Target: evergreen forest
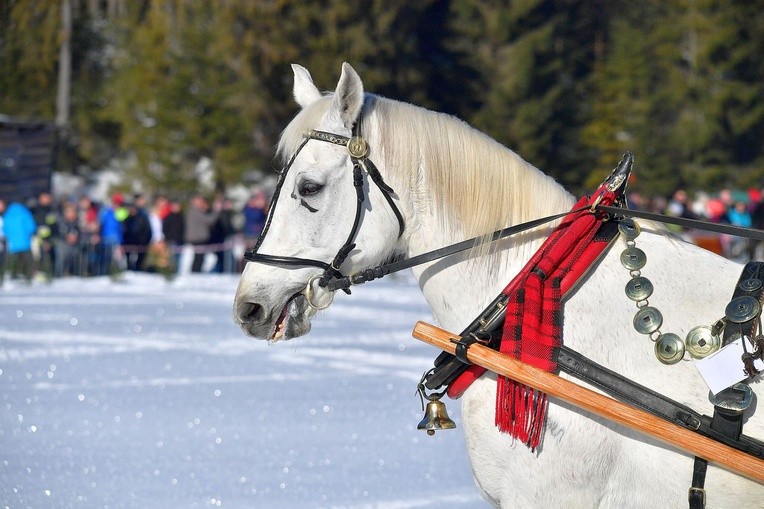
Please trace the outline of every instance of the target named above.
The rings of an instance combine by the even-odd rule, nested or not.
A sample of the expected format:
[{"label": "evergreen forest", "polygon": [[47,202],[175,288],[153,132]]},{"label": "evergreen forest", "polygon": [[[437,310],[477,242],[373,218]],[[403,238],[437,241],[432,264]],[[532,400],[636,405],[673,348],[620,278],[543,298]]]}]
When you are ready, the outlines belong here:
[{"label": "evergreen forest", "polygon": [[58,125],[61,143],[57,163],[61,171],[92,172],[116,163],[150,190],[190,192],[195,184],[195,170],[201,159],[210,160],[221,188],[239,182],[257,182],[261,172],[275,172],[274,150],[279,134],[298,109],[291,96],[293,62],[309,68],[319,88],[334,89],[343,60],[355,66],[369,91],[458,116],[506,145],[577,193],[589,191],[607,175],[627,149],[635,153],[636,188],[645,193],[667,195],[678,189],[715,191],[723,187],[764,186],[764,1],[702,0],[417,0],[299,0],[0,0],[0,114],[18,118],[47,120]]}]

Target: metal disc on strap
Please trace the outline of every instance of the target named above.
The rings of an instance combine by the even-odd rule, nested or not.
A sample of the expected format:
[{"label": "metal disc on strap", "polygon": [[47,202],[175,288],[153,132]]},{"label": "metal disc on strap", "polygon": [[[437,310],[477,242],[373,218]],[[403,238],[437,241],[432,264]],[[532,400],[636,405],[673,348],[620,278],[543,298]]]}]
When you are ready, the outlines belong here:
[{"label": "metal disc on strap", "polygon": [[740,296],[732,300],[727,306],[725,310],[726,317],[730,322],[737,323],[744,323],[758,316],[761,310],[760,304],[756,298],[749,296]]},{"label": "metal disc on strap", "polygon": [[629,299],[638,302],[648,299],[653,292],[653,286],[650,280],[644,277],[639,276],[632,279],[628,282],[625,288],[625,292]]},{"label": "metal disc on strap", "polygon": [[633,321],[634,328],[639,332],[643,334],[649,334],[659,329],[662,324],[663,317],[659,310],[651,306],[640,309],[635,315]]},{"label": "metal disc on strap", "polygon": [[348,140],[347,145],[348,151],[352,157],[357,158],[362,158],[366,156],[368,152],[368,145],[364,138],[358,136],[354,136]]},{"label": "metal disc on strap", "polygon": [[741,290],[747,292],[755,292],[762,288],[762,280],[755,278],[751,278],[741,281],[738,286]]},{"label": "metal disc on strap", "polygon": [[640,249],[632,246],[627,248],[621,253],[620,260],[623,266],[629,270],[639,270],[645,266],[647,259],[646,254]]},{"label": "metal disc on strap", "polygon": [[701,359],[713,353],[719,349],[721,345],[721,339],[719,335],[713,334],[711,327],[705,326],[697,326],[688,332],[685,342],[688,353],[695,359]]},{"label": "metal disc on strap", "polygon": [[739,415],[749,408],[753,400],[753,392],[749,385],[745,383],[737,383],[732,386],[727,388],[716,394],[709,393],[709,400],[714,406],[719,407],[730,413]]},{"label": "metal disc on strap", "polygon": [[624,219],[619,221],[618,228],[620,233],[628,240],[632,240],[636,239],[639,235],[641,231],[640,226],[631,219]]},{"label": "metal disc on strap", "polygon": [[656,342],[655,347],[655,354],[659,361],[669,365],[677,363],[683,358],[685,351],[685,347],[684,343],[679,336],[673,333],[667,333],[661,335]]}]

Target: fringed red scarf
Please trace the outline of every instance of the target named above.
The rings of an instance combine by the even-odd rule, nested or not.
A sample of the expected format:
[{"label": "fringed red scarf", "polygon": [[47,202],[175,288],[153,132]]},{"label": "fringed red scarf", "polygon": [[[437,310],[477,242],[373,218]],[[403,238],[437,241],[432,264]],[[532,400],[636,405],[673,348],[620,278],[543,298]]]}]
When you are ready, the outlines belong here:
[{"label": "fringed red scarf", "polygon": [[[562,298],[598,258],[609,244],[608,240],[596,241],[595,236],[602,224],[602,217],[592,212],[589,207],[595,204],[612,205],[617,195],[603,185],[591,198],[583,197],[574,207],[517,276],[507,286],[503,292],[509,298],[501,343],[499,350],[535,367],[551,372],[558,369],[553,352],[562,345],[563,316]],[[500,430],[510,434],[534,450],[540,445],[548,404],[546,394],[499,375],[497,389],[495,422]],[[453,398],[459,397],[473,381],[481,376],[486,369],[473,365],[449,387],[448,395]]]}]

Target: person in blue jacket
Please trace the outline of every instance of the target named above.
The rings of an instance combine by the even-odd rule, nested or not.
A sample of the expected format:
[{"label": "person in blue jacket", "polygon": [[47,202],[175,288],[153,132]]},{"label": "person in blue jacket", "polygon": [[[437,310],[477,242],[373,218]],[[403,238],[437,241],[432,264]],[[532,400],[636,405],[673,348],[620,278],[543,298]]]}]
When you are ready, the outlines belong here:
[{"label": "person in blue jacket", "polygon": [[120,255],[120,250],[123,240],[123,228],[122,219],[120,219],[119,211],[124,202],[121,194],[115,193],[112,198],[112,206],[102,206],[99,217],[101,242],[100,246],[99,259],[102,261],[96,269],[96,275],[110,275],[118,270],[119,264],[116,260]]},{"label": "person in blue jacket", "polygon": [[31,282],[33,269],[33,259],[31,249],[33,237],[36,231],[36,223],[30,210],[23,204],[16,202],[7,205],[4,201],[0,199],[0,212],[3,216],[3,231],[6,241],[6,246],[8,257],[8,265],[11,276],[14,280],[21,274],[27,282]]}]

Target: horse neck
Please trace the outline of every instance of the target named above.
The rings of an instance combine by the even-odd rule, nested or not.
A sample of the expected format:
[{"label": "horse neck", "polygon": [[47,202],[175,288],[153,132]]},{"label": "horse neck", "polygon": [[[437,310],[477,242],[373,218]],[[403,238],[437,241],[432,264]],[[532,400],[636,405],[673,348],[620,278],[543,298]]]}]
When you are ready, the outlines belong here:
[{"label": "horse neck", "polygon": [[[414,269],[414,274],[439,324],[457,332],[473,319],[506,285],[531,257],[558,223],[557,221],[511,238],[479,247],[459,255]],[[493,203],[501,211],[502,223],[489,230],[477,234],[491,234],[494,230],[570,210],[575,198],[552,179],[520,159],[515,175],[505,183],[510,186],[521,186],[512,193],[513,198],[523,199],[523,203]],[[411,256],[470,238],[476,235],[459,226],[466,222],[456,214],[445,218],[439,214],[449,213],[438,207],[415,207],[417,216],[413,222],[419,227],[409,238],[408,255]],[[482,194],[488,201],[498,194],[507,195],[487,186]],[[431,196],[425,189],[418,189],[415,196]]]},{"label": "horse neck", "polygon": [[[499,229],[568,210],[573,204],[574,198],[552,179],[494,140],[450,116],[375,96],[375,107],[370,111],[363,128],[375,148],[386,178],[395,190],[405,190],[399,202],[406,218],[407,232],[397,248],[409,257],[479,235],[488,235]],[[414,273],[437,319],[442,326],[458,325],[478,312],[508,283],[510,276],[518,272],[552,230],[552,224],[494,244],[488,248],[475,250],[415,268]]]}]

